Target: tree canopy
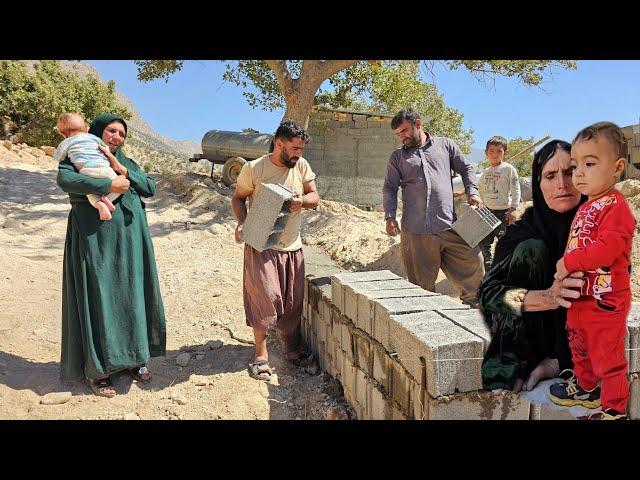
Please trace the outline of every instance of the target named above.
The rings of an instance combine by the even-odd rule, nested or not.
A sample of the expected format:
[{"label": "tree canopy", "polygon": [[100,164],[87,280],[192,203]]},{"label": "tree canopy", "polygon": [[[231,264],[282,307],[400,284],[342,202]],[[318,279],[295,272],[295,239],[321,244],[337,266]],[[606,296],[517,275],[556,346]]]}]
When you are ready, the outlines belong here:
[{"label": "tree canopy", "polygon": [[[463,113],[446,105],[435,84],[425,82],[420,72],[420,66],[431,71],[436,62],[415,60],[240,60],[236,61],[224,61],[226,68],[223,79],[242,88],[244,95],[250,106],[271,111],[281,109],[285,110],[283,118],[291,118],[307,127],[310,112],[314,105],[325,105],[335,108],[371,109],[393,114],[404,107],[413,107],[425,117],[427,130],[432,133],[452,137],[466,152],[473,141],[472,129],[466,130],[462,127]],[[576,69],[576,61],[566,60],[446,60],[440,62],[451,70],[465,70],[484,83],[489,82],[500,76],[517,78],[526,86],[540,87],[545,75],[553,73],[554,69]],[[138,60],[138,79],[146,81],[162,78],[167,81],[172,74],[183,68],[184,60]]]},{"label": "tree canopy", "polygon": [[56,129],[56,122],[59,115],[65,112],[74,112],[81,113],[89,123],[99,113],[112,112],[120,115],[128,120],[131,116],[127,109],[116,104],[115,84],[112,80],[105,84],[95,75],[79,76],[73,72],[63,70],[58,61],[39,61],[31,70],[24,61],[0,61],[0,116],[5,127],[5,134],[33,145],[57,145],[62,139]]}]

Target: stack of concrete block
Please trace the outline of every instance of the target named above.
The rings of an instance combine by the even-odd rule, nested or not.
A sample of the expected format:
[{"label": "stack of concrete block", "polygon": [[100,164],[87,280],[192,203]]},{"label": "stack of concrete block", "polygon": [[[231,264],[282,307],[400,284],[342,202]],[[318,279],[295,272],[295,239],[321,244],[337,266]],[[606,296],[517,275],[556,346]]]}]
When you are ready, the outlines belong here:
[{"label": "stack of concrete block", "polygon": [[507,393],[492,395],[477,391],[481,388],[480,366],[488,333],[480,328],[482,317],[457,300],[422,289],[388,271],[344,273],[332,275],[330,292],[326,280],[313,279],[308,282],[305,337],[320,357],[321,366],[342,383],[346,398],[360,419],[493,419],[506,418],[529,419],[529,403],[526,399]]},{"label": "stack of concrete block", "polygon": [[636,420],[640,420],[640,327],[640,302],[632,302],[631,308],[627,320],[627,333],[625,340],[626,357],[629,363],[630,385],[630,395],[628,409],[629,418]]},{"label": "stack of concrete block", "polygon": [[290,203],[294,196],[293,192],[282,185],[262,183],[260,189],[255,195],[249,208],[242,232],[242,237],[245,242],[260,252],[264,250],[278,245],[280,237],[290,217]]},{"label": "stack of concrete block", "polygon": [[[547,392],[551,380],[540,383],[536,390],[519,395],[508,392],[482,392],[480,369],[482,358],[490,342],[490,331],[479,311],[473,310],[451,298],[428,292],[405,281],[389,271],[376,272],[342,273],[329,277],[308,279],[305,288],[305,306],[302,332],[304,340],[318,356],[322,368],[341,382],[347,399],[359,419],[573,419],[585,413],[549,404]],[[629,364],[631,394],[628,411],[630,418],[640,419],[640,352],[638,348],[640,324],[640,302],[634,302],[628,318],[628,333],[625,340]]]},{"label": "stack of concrete block", "polygon": [[471,248],[474,248],[496,228],[500,225],[500,221],[488,208],[484,207],[471,206],[470,208],[465,209],[461,215],[452,225],[452,229],[460,235]]}]

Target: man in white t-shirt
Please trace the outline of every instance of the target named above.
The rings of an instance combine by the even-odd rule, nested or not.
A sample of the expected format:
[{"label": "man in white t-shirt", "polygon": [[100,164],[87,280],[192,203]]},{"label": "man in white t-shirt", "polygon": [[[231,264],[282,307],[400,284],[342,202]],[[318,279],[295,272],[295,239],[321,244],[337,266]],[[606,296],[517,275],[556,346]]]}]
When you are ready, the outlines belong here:
[{"label": "man in white t-shirt", "polygon": [[494,229],[492,233],[483,240],[479,244],[484,257],[485,271],[488,271],[492,263],[491,247],[495,238],[499,238],[505,233],[507,226],[515,222],[515,211],[521,199],[520,185],[517,171],[513,165],[503,161],[507,151],[507,140],[500,136],[492,136],[486,144],[485,154],[490,164],[479,179],[479,193],[485,205],[501,222],[500,226]]},{"label": "man in white t-shirt", "polygon": [[238,223],[235,233],[236,241],[242,243],[242,227],[247,215],[247,199],[250,204],[262,183],[283,185],[298,195],[290,207],[291,215],[277,245],[265,250],[261,253],[245,243],[244,250],[243,287],[244,306],[247,325],[253,327],[255,343],[255,359],[249,366],[250,375],[260,380],[270,381],[272,372],[268,362],[266,339],[267,333],[275,328],[282,342],[287,360],[299,365],[310,359],[301,350],[300,326],[303,306],[305,271],[300,229],[302,208],[315,208],[319,202],[315,181],[315,175],[306,159],[302,157],[304,147],[309,138],[305,130],[293,121],[285,120],[280,125],[275,134],[272,153],[246,163],[238,176],[235,194],[232,199],[232,209]]}]

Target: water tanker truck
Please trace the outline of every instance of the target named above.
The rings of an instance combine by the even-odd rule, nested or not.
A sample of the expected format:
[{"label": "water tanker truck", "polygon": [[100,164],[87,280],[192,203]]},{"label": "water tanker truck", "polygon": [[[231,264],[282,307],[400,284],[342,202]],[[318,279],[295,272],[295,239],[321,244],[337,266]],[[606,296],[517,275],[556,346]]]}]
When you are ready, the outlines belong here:
[{"label": "water tanker truck", "polygon": [[222,180],[229,187],[235,183],[242,167],[248,161],[256,159],[270,152],[273,140],[273,134],[261,133],[251,129],[246,129],[241,132],[213,130],[204,133],[201,144],[203,154],[196,154],[188,161],[195,162],[205,159],[212,163],[211,177],[213,175],[214,167],[217,163],[223,165]]}]

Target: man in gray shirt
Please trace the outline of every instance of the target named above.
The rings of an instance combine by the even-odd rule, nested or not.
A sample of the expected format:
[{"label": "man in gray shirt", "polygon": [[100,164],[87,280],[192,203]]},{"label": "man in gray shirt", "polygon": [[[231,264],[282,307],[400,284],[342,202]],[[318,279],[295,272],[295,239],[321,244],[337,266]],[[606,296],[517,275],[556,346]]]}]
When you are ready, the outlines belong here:
[{"label": "man in gray shirt", "polygon": [[[391,127],[404,145],[392,153],[387,168],[383,189],[383,204],[385,212],[386,232],[393,237],[400,232],[403,260],[409,281],[433,292],[439,269],[442,269],[448,279],[459,292],[462,301],[472,306],[477,306],[477,289],[484,275],[484,267],[479,247],[472,249],[450,226],[456,219],[450,170],[452,169],[461,175],[469,204],[481,206],[482,202],[478,194],[477,184],[473,166],[467,163],[458,146],[449,138],[432,136],[423,131],[421,118],[417,112],[410,108],[401,110],[391,120]],[[400,229],[396,220],[398,187],[402,187],[403,212]]]}]

